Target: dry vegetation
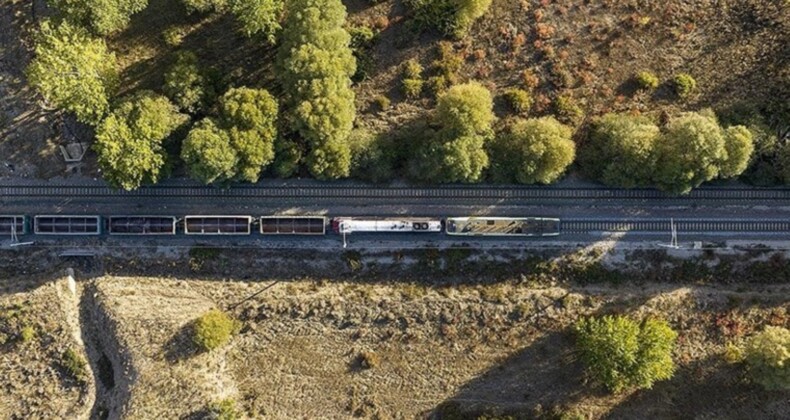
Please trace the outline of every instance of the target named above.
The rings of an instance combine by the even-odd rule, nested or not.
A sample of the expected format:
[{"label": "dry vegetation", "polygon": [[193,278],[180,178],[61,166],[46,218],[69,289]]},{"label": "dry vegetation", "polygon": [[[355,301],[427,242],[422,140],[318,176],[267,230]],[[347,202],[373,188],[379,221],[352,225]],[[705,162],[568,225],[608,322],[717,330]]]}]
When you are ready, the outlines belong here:
[{"label": "dry vegetation", "polygon": [[[22,300],[37,311],[28,313],[41,337],[49,333],[58,339],[41,340],[40,362],[30,364],[28,347],[3,347],[4,356],[35,378],[48,378],[53,393],[16,397],[37,388],[19,387],[13,400],[0,399],[22,417],[49,410],[85,410],[130,418],[203,416],[214,403],[233,400],[237,409],[251,418],[413,418],[442,412],[444,418],[475,418],[480,415],[552,418],[577,414],[587,418],[780,417],[790,409],[785,392],[767,392],[747,380],[742,365],[728,364],[724,355],[727,344],[737,344],[766,325],[790,326],[786,259],[781,254],[757,249],[718,254],[701,253],[698,259],[674,259],[662,253],[624,255],[593,250],[559,256],[547,263],[544,257],[501,251],[460,253],[431,250],[391,253],[313,255],[309,265],[299,255],[271,252],[255,256],[219,251],[158,255],[159,264],[137,264],[136,259],[104,258],[102,263],[77,264],[80,274],[82,332],[95,377],[80,387],[52,373],[51,362],[58,360],[68,338],[60,311],[36,303],[59,298],[46,276],[7,282],[3,307]],[[570,327],[580,316],[610,313],[664,317],[680,335],[674,357],[679,369],[674,378],[647,390],[612,396],[587,378],[574,350]],[[243,327],[224,348],[200,353],[191,339],[190,323],[214,306],[223,309],[240,321]],[[756,275],[736,285],[716,271],[738,277],[749,271]],[[636,270],[619,277],[601,274],[616,266]],[[245,268],[229,268],[230,256],[248,261]],[[95,383],[97,389],[95,406],[83,394]],[[177,278],[151,276],[167,267]],[[4,375],[3,389],[11,389],[14,376]],[[19,268],[4,263],[1,273]],[[480,264],[486,271],[470,271]],[[294,273],[310,276],[294,280]]]}]

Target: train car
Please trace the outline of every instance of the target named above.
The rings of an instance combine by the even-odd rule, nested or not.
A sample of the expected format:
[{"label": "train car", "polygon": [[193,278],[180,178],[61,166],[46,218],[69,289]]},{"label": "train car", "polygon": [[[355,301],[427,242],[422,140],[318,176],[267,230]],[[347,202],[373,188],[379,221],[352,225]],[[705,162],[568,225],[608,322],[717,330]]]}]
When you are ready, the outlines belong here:
[{"label": "train car", "polygon": [[322,216],[261,216],[259,220],[260,233],[263,235],[325,235],[326,231],[326,218]]},{"label": "train car", "polygon": [[440,219],[423,218],[384,218],[380,219],[372,218],[361,218],[340,217],[332,219],[332,228],[334,232],[341,234],[349,234],[353,232],[377,232],[400,233],[422,233],[441,232],[442,228],[442,224]]},{"label": "train car", "polygon": [[251,234],[252,216],[224,215],[189,215],[184,217],[184,233],[188,235],[247,235]]},{"label": "train car", "polygon": [[177,218],[173,216],[149,216],[109,216],[107,226],[107,232],[111,235],[175,235]]},{"label": "train car", "polygon": [[446,219],[446,233],[450,235],[473,236],[528,236],[533,237],[558,236],[560,233],[560,219],[555,218],[533,217],[454,217]]},{"label": "train car", "polygon": [[97,235],[101,234],[101,217],[90,215],[38,215],[34,217],[34,233],[37,235]]},{"label": "train car", "polygon": [[24,235],[28,233],[28,225],[26,216],[22,215],[0,215],[0,235]]}]

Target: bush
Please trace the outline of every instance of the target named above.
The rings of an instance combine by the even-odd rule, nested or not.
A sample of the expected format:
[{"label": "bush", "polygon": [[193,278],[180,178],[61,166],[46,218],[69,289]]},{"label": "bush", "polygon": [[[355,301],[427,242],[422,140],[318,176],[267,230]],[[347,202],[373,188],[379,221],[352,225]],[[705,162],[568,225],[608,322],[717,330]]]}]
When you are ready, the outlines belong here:
[{"label": "bush", "polygon": [[208,409],[212,416],[211,418],[217,420],[235,420],[241,418],[241,415],[237,409],[235,400],[228,398],[211,404]]},{"label": "bush", "polygon": [[674,77],[673,82],[675,92],[680,98],[684,99],[688,97],[696,90],[697,84],[695,80],[691,75],[684,73],[679,73]]},{"label": "bush", "polygon": [[790,330],[781,327],[767,326],[764,331],[755,335],[748,341],[745,351],[745,359],[748,365],[753,380],[769,390],[790,390]]},{"label": "bush", "polygon": [[87,363],[83,357],[72,349],[70,348],[62,353],[61,362],[62,367],[77,381],[82,382],[87,379]]},{"label": "bush", "polygon": [[377,95],[377,96],[373,98],[373,103],[377,111],[385,111],[389,109],[391,105],[391,103],[390,99],[383,95]]},{"label": "bush", "polygon": [[463,64],[463,59],[460,54],[456,53],[452,44],[443,40],[437,47],[437,58],[432,64],[432,68],[436,75],[442,77],[446,80],[448,85],[456,84],[458,81],[458,74]]},{"label": "bush", "polygon": [[26,325],[21,330],[19,335],[22,342],[25,343],[32,341],[35,337],[36,333],[35,329],[32,326]]},{"label": "bush", "polygon": [[633,388],[651,388],[654,382],[671,378],[675,370],[672,354],[677,335],[666,322],[653,319],[648,319],[640,323],[623,316],[606,316],[599,318],[585,318],[576,323],[575,329],[577,336],[577,347],[590,374],[614,393]]},{"label": "bush", "polygon": [[580,124],[584,118],[584,109],[578,104],[574,98],[568,95],[561,95],[556,98],[554,106],[557,119],[564,123],[575,126]]},{"label": "bush", "polygon": [[528,184],[539,183],[547,184],[556,181],[566,170],[573,161],[575,156],[575,143],[571,140],[572,130],[550,117],[544,117],[538,119],[518,120],[507,128],[506,132],[498,136],[491,145],[491,170],[492,178],[498,182],[516,182]]},{"label": "bush", "polygon": [[380,357],[375,352],[369,351],[364,351],[359,354],[358,359],[359,366],[363,369],[371,369],[379,367],[381,363]]},{"label": "bush", "polygon": [[212,309],[196,320],[194,327],[193,341],[202,351],[210,351],[219,348],[228,342],[233,334],[237,333],[240,327],[239,323],[228,316],[227,314],[216,309]]},{"label": "bush", "polygon": [[531,95],[526,90],[515,88],[510,88],[504,91],[503,96],[511,108],[516,112],[522,114],[527,113],[531,108],[533,101]]},{"label": "bush", "polygon": [[402,89],[405,96],[412,99],[418,98],[422,93],[424,83],[422,76],[423,68],[416,60],[410,59],[403,64],[402,73]]},{"label": "bush", "polygon": [[165,29],[162,34],[163,39],[167,45],[172,47],[176,47],[182,44],[185,36],[185,32],[183,28],[176,26]]},{"label": "bush", "polygon": [[145,9],[148,4],[148,0],[99,1],[93,0],[48,0],[47,3],[63,14],[70,22],[91,28],[95,33],[104,36],[121,30],[127,26],[132,15]]},{"label": "bush", "polygon": [[491,0],[406,0],[405,4],[413,12],[413,18],[419,27],[426,28],[433,28],[446,35],[459,38],[465,36],[471,27],[475,20],[483,16],[491,5]]},{"label": "bush", "polygon": [[647,71],[642,71],[637,74],[635,78],[639,88],[646,90],[652,90],[656,89],[659,85],[660,81],[658,77],[654,73]]}]

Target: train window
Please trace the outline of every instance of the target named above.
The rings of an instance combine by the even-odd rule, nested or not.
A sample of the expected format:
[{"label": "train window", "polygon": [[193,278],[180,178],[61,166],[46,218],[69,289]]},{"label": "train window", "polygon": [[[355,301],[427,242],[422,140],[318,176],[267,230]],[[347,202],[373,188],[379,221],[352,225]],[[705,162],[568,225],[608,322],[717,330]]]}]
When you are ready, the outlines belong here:
[{"label": "train window", "polygon": [[487,225],[491,226],[495,225],[495,220],[487,220],[486,223]]}]

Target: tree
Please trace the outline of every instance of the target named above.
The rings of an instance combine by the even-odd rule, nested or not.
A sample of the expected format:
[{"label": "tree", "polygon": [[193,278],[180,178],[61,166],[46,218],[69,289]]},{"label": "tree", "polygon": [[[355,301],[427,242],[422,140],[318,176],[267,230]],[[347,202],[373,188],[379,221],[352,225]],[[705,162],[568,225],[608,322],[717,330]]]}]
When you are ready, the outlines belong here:
[{"label": "tree", "polygon": [[444,182],[474,182],[479,180],[489,161],[484,144],[493,136],[492,125],[495,119],[493,112],[493,101],[490,91],[478,83],[472,82],[454,86],[438,98],[434,122],[439,128],[435,135],[427,138],[417,152],[421,164],[413,166],[422,173],[414,173],[419,179]]},{"label": "tree", "polygon": [[178,53],[176,57],[176,61],[164,75],[165,82],[164,87],[165,94],[169,97],[183,110],[190,113],[194,113],[200,108],[203,103],[208,101],[213,94],[209,88],[206,78],[198,66],[198,60],[196,55],[191,52],[187,51]]},{"label": "tree", "polygon": [[166,153],[162,146],[163,141],[178,127],[188,119],[185,115],[179,114],[177,108],[164,97],[149,91],[142,91],[121,101],[118,107],[96,128],[96,141],[93,147],[98,157],[98,163],[102,170],[105,178],[112,186],[129,190],[135,189],[144,183],[156,183],[159,179],[161,169],[165,162]]},{"label": "tree", "polygon": [[125,28],[129,23],[131,15],[141,11],[147,7],[149,0],[48,0],[48,3],[60,12],[72,23],[87,25],[100,35],[107,35]]},{"label": "tree", "polygon": [[725,178],[730,178],[735,177],[743,173],[746,169],[751,159],[754,149],[754,138],[752,132],[747,128],[741,125],[728,127],[724,132],[725,147],[727,158],[722,162],[720,170],[720,177]]},{"label": "tree", "polygon": [[182,147],[181,156],[185,163],[191,176],[207,184],[229,180],[236,175],[236,168],[239,162],[238,152],[232,147],[229,132],[220,128],[211,118],[206,118],[195,125],[185,139]]},{"label": "tree", "polygon": [[648,319],[640,323],[623,316],[605,316],[600,318],[585,318],[577,322],[575,329],[577,340],[577,349],[591,376],[604,385],[612,392],[616,393],[633,388],[651,388],[655,382],[671,378],[675,370],[672,354],[677,335],[665,321]]},{"label": "tree", "polygon": [[445,35],[460,38],[466,35],[474,22],[485,14],[491,4],[491,0],[406,0],[405,4],[412,10],[416,22],[423,27],[434,28]]},{"label": "tree", "polygon": [[109,102],[118,85],[118,78],[115,55],[109,51],[103,40],[92,38],[85,29],[64,22],[56,27],[45,21],[37,38],[35,50],[36,56],[27,69],[28,81],[46,100],[61,109],[74,113],[79,121],[90,124],[97,124],[109,110]]},{"label": "tree", "polygon": [[655,167],[654,157],[654,147],[660,133],[659,127],[647,118],[622,114],[607,114],[593,122],[593,126],[587,143],[581,152],[581,160],[586,171],[595,178],[608,185],[626,188],[631,188],[650,184]]},{"label": "tree", "polygon": [[348,176],[350,169],[350,152],[347,140],[352,129],[355,116],[354,93],[351,89],[351,77],[356,71],[355,59],[349,46],[350,37],[344,28],[346,9],[339,0],[294,0],[288,2],[279,56],[281,82],[289,96],[286,104],[292,120],[291,129],[303,138],[309,147],[307,159],[308,168],[315,177],[324,179]]},{"label": "tree", "polygon": [[276,34],[281,30],[280,19],[285,5],[283,0],[230,0],[230,8],[242,25],[242,30],[248,37],[257,34],[262,34],[270,44],[274,44],[276,40]]},{"label": "tree", "polygon": [[189,13],[197,12],[202,13],[208,12],[213,10],[216,11],[222,11],[226,8],[228,4],[228,0],[182,0],[187,9]]},{"label": "tree", "polygon": [[556,181],[573,161],[575,156],[575,143],[571,140],[572,129],[560,123],[552,117],[544,117],[539,119],[517,120],[508,127],[505,133],[495,139],[491,147],[492,164],[491,169],[493,179],[502,182],[516,182],[528,184],[539,183],[547,184]]},{"label": "tree", "polygon": [[745,356],[752,378],[768,390],[790,390],[790,330],[781,327],[767,326],[764,331],[753,336],[748,342],[746,347]]},{"label": "tree", "polygon": [[253,182],[258,180],[262,168],[270,163],[274,157],[274,142],[277,136],[276,121],[277,121],[278,105],[274,97],[265,90],[257,90],[243,87],[231,89],[220,98],[219,108],[223,124],[229,131],[229,135],[232,146],[238,152],[239,162],[236,172],[241,179]]},{"label": "tree", "polygon": [[699,113],[689,113],[683,114],[669,123],[665,131],[656,142],[656,150],[657,167],[655,174],[655,182],[659,188],[668,192],[685,194],[702,183],[716,178],[719,174],[720,166],[727,156],[724,137],[716,119]]}]

